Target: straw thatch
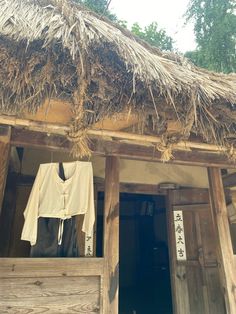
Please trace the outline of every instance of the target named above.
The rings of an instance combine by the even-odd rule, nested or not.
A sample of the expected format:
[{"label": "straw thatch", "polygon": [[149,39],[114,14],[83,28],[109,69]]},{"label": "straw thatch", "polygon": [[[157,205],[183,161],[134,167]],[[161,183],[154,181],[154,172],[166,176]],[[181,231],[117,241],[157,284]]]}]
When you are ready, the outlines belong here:
[{"label": "straw thatch", "polygon": [[[163,136],[164,146],[180,139],[187,139],[191,133],[201,135],[204,141],[232,147],[234,141],[236,116],[235,110],[236,98],[236,74],[227,75],[213,73],[196,67],[182,57],[171,53],[163,52],[146,44],[127,31],[67,0],[0,0],[0,111],[8,114],[27,110],[35,112],[46,98],[58,98],[70,100],[72,104],[73,118],[70,138],[76,143],[81,154],[86,151],[86,129],[96,122],[126,109],[130,112],[137,112],[140,117],[139,128],[134,132],[150,132]],[[167,131],[167,123],[170,119],[179,121],[181,127],[179,131],[170,137]]]}]

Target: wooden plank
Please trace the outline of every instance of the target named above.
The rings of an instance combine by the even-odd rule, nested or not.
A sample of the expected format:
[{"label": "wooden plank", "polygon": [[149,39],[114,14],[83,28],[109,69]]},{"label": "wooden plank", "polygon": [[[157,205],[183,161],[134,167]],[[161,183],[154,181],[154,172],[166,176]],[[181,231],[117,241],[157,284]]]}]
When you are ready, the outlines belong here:
[{"label": "wooden plank", "polygon": [[223,313],[226,313],[223,294],[221,292],[221,288],[219,276],[219,272],[218,267],[211,268],[207,267],[206,270],[206,278],[207,284],[208,296],[209,310],[210,314],[222,314],[222,310],[223,308]]},{"label": "wooden plank", "polygon": [[[161,153],[157,151],[154,147],[128,143],[117,140],[116,141],[101,139],[103,138],[90,138],[90,144],[94,155],[105,156],[109,155],[121,157],[122,158],[139,160],[157,162],[161,162]],[[13,128],[11,143],[16,146],[41,148],[65,152],[69,152],[71,149],[71,143],[63,136],[37,132]],[[234,168],[236,163],[230,160],[223,154],[213,153],[205,151],[199,151],[195,149],[191,151],[174,151],[173,154],[174,158],[167,163],[189,165],[204,166],[211,166],[225,168]]]},{"label": "wooden plank", "polygon": [[[195,219],[196,232],[197,244],[196,242],[198,252],[199,270],[199,276],[201,280],[199,287],[203,289],[199,289],[202,293],[202,300],[203,312],[206,314],[210,314],[208,290],[206,278],[206,269],[205,265],[206,265],[205,259],[206,261],[205,249],[208,248],[203,245],[203,240],[207,235],[202,232],[201,225],[200,215],[201,211],[200,212],[196,212],[194,213]],[[192,286],[196,286],[194,282],[193,281],[190,290],[191,291]],[[210,225],[209,228],[210,230]],[[199,313],[201,312],[200,310]]]},{"label": "wooden plank", "polygon": [[191,293],[191,291],[189,291],[187,279],[187,267],[184,265],[176,265],[176,274],[175,272],[176,277],[174,289],[176,289],[176,294],[175,292],[176,298],[176,307],[175,314],[186,314],[191,313],[190,308],[190,300],[189,296]]},{"label": "wooden plank", "polygon": [[201,270],[198,266],[198,268],[194,267],[188,267],[190,266],[186,267],[186,274],[188,286],[188,292],[189,298],[190,308],[189,312],[187,312],[183,311],[182,314],[204,314],[208,314],[205,307],[204,306],[204,302],[203,289],[201,289],[202,283],[202,277]]},{"label": "wooden plank", "polygon": [[0,286],[0,312],[3,313],[74,313],[95,313],[99,312],[100,296],[100,281],[99,277],[43,277],[39,278],[33,278],[1,279]]},{"label": "wooden plank", "polygon": [[104,213],[104,256],[105,260],[104,275],[104,287],[103,308],[104,314],[118,314],[118,300],[119,278],[119,159],[115,157],[108,156],[106,157],[105,178],[105,190]]},{"label": "wooden plank", "polygon": [[26,278],[33,277],[41,277],[45,276],[49,277],[84,276],[94,276],[103,274],[104,260],[103,258],[35,258],[0,258],[0,278],[22,277]]},{"label": "wooden plank", "polygon": [[198,261],[199,251],[198,253],[197,238],[196,229],[195,212],[189,211],[185,211],[183,214],[184,225],[185,233],[185,239],[186,250],[187,260],[193,260]]},{"label": "wooden plank", "polygon": [[214,168],[208,168],[208,173],[210,189],[211,209],[213,220],[215,227],[217,239],[217,249],[218,257],[220,265],[221,283],[224,293],[225,302],[227,311],[228,314],[232,314],[236,313],[236,274],[235,276],[236,263],[235,259],[233,255],[233,250],[231,240],[230,233],[227,210],[225,199],[222,179],[220,169]]},{"label": "wooden plank", "polygon": [[187,189],[188,189],[174,190],[172,191],[173,197],[175,201],[174,206],[181,205],[179,206],[187,205],[191,205],[189,204],[196,205],[209,204],[209,193],[208,189],[194,188]]},{"label": "wooden plank", "polygon": [[1,160],[0,165],[0,214],[1,212],[3,199],[4,195],[6,180],[8,168],[9,161],[10,155],[10,144],[11,132],[11,128],[7,126],[0,126],[0,156]]},{"label": "wooden plank", "polygon": [[198,212],[199,218],[197,222],[200,229],[201,235],[202,251],[204,259],[203,261],[206,267],[213,266],[218,267],[216,252],[216,246],[215,235],[213,226],[212,219],[210,212],[210,207],[208,207],[208,209],[204,211],[200,211]]}]

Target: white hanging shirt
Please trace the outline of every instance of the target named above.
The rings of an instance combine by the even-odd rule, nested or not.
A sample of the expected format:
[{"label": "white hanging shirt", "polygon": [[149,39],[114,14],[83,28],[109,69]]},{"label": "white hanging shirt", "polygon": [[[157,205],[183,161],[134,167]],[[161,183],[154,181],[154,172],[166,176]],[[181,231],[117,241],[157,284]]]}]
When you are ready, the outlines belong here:
[{"label": "white hanging shirt", "polygon": [[58,218],[63,220],[68,219],[75,215],[85,214],[82,229],[87,234],[91,235],[95,219],[94,206],[93,179],[92,163],[77,161],[76,162],[63,163],[64,172],[66,180],[64,182],[59,176],[59,164],[54,163],[44,164],[40,165],[35,181],[32,188],[31,192],[24,214],[25,221],[22,232],[21,239],[23,240],[30,241],[31,245],[36,244],[38,219],[39,217]]}]

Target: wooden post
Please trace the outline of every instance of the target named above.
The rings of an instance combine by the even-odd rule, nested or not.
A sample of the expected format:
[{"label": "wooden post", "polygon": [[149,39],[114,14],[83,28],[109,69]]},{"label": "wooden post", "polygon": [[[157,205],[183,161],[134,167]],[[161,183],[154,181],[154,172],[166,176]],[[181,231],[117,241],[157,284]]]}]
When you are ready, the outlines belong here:
[{"label": "wooden post", "polygon": [[103,306],[103,314],[118,314],[118,299],[119,277],[119,158],[110,156],[106,157],[105,178],[105,191],[104,214],[104,284],[103,288],[104,293]]},{"label": "wooden post", "polygon": [[224,192],[222,180],[221,173],[220,169],[216,168],[208,168],[208,174],[210,190],[211,210],[216,231],[217,241],[217,248],[219,267],[220,268],[221,282],[223,289],[226,307],[227,314],[236,314],[236,258],[233,254],[233,251],[230,233],[227,211]]},{"label": "wooden post", "polygon": [[178,314],[186,314],[190,313],[190,309],[189,294],[187,278],[187,269],[186,265],[178,265],[176,258],[176,246],[174,225],[173,208],[175,204],[179,194],[173,192],[173,191],[169,190],[167,200],[167,228],[168,232],[169,254],[170,267],[171,281],[172,299],[173,309],[173,313]]},{"label": "wooden post", "polygon": [[2,205],[4,194],[5,187],[7,174],[9,161],[10,153],[10,141],[11,131],[10,127],[2,126],[0,126],[0,212],[1,214]]}]

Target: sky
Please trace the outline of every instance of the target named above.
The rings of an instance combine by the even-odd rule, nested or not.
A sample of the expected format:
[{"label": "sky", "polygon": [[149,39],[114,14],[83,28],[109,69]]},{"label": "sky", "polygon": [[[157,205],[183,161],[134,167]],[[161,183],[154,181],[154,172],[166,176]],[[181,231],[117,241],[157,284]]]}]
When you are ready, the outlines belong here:
[{"label": "sky", "polygon": [[112,0],[110,6],[111,11],[117,15],[119,19],[128,21],[129,28],[134,22],[137,22],[143,27],[155,21],[158,22],[158,25],[166,30],[167,34],[173,38],[175,42],[175,48],[179,51],[184,53],[189,50],[194,50],[196,46],[194,39],[193,28],[193,24],[184,26],[184,18],[183,16],[187,8],[189,0]]}]

